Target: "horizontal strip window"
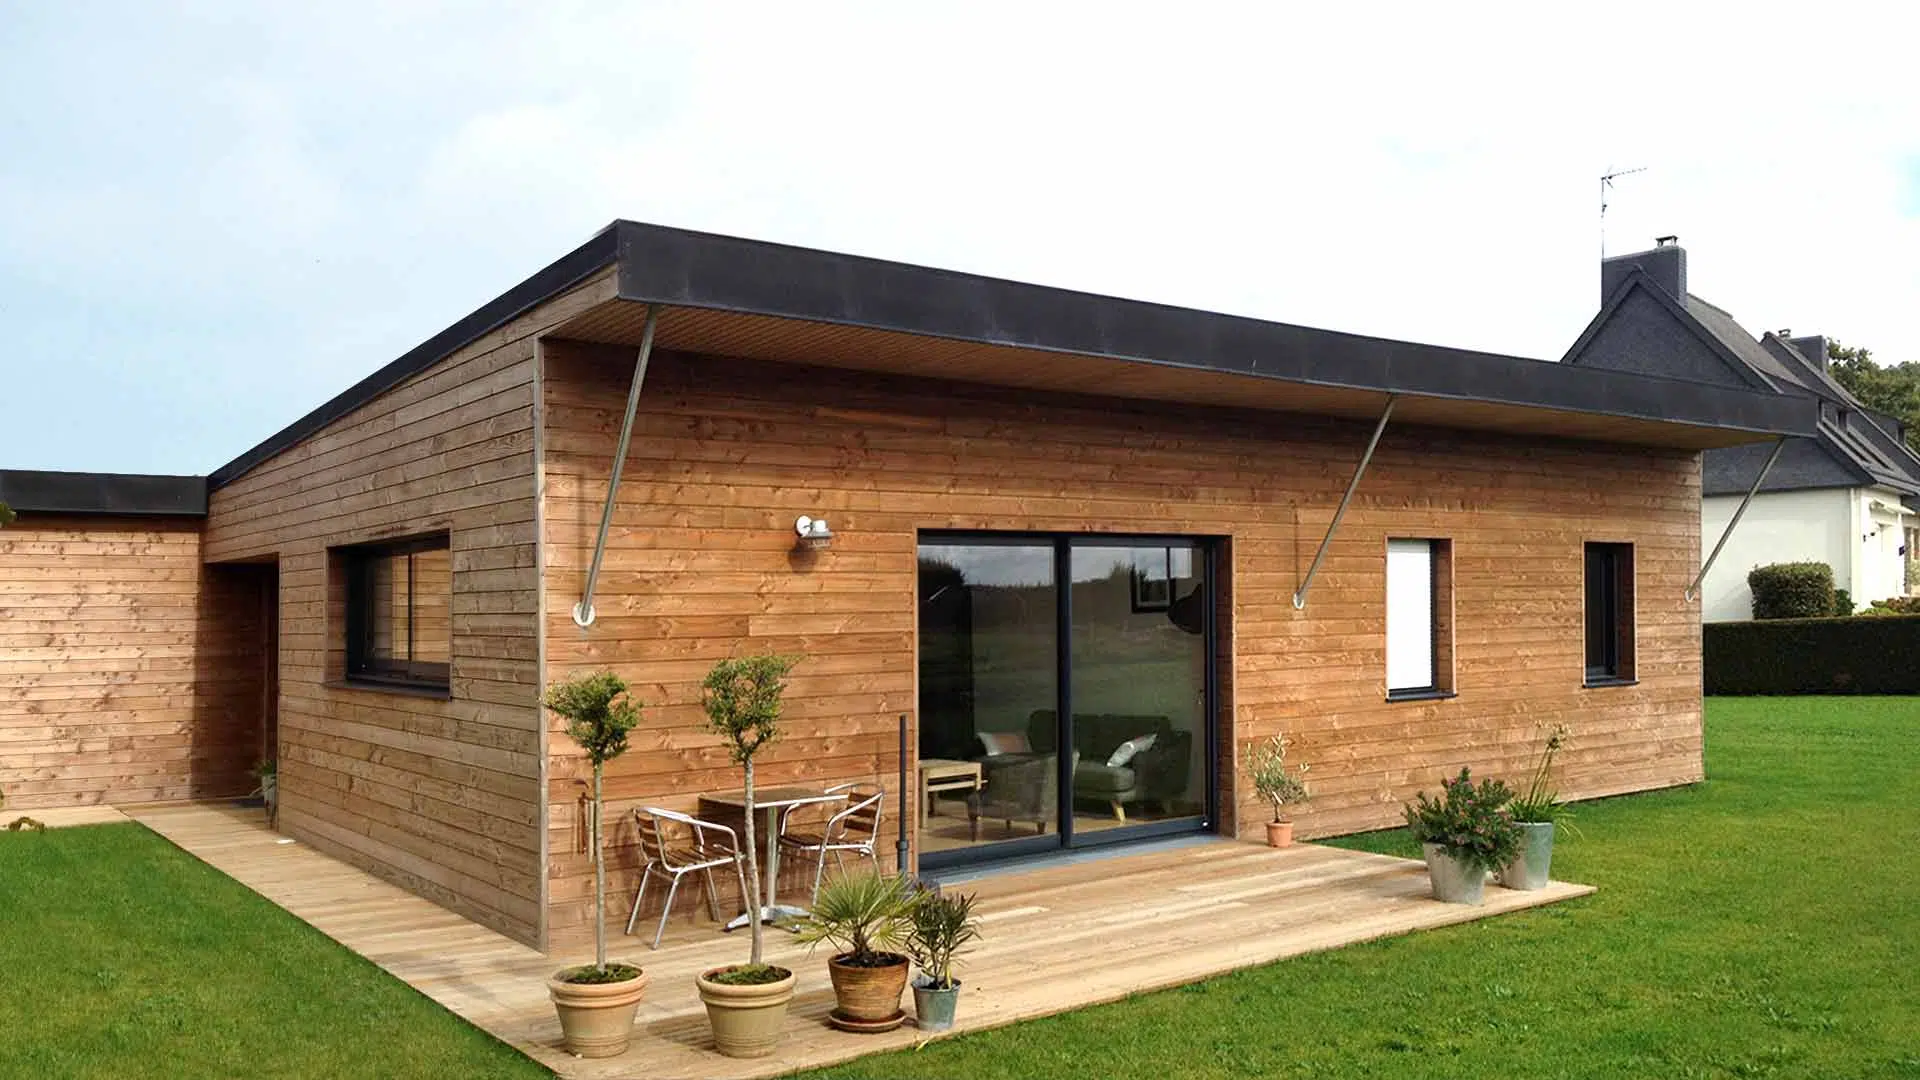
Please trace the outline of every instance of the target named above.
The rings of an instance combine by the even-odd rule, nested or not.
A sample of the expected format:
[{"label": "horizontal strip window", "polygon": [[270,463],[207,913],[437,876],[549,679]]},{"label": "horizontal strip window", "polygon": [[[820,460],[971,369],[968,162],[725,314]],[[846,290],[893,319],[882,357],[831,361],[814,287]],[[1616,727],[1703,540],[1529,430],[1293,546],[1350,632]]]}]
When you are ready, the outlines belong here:
[{"label": "horizontal strip window", "polygon": [[452,578],[449,535],[444,533],[386,544],[341,549],[346,581],[345,674],[348,682],[369,687],[446,692],[450,689],[451,617]]},{"label": "horizontal strip window", "polygon": [[1386,578],[1386,684],[1388,701],[1431,700],[1453,696],[1451,543],[1443,539],[1389,539],[1387,545]]}]

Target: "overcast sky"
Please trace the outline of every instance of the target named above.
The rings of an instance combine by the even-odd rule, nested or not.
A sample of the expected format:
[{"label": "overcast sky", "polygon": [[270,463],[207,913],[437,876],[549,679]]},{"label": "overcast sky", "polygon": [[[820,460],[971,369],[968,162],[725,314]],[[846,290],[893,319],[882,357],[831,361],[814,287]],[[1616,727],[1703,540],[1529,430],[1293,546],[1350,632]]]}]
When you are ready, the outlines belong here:
[{"label": "overcast sky", "polygon": [[1789,327],[1871,347],[1882,362],[1920,358],[1920,103],[1906,26],[1823,2],[1797,22],[1679,16],[1665,6],[1534,4],[1472,18],[1455,4],[1337,14],[1180,4],[886,4],[674,5],[382,3],[103,3],[0,0],[0,309],[7,337],[0,467],[198,473],[215,468],[622,216],[1344,330],[1556,359],[1597,308],[1598,178],[1607,168],[1648,167],[1619,181],[1608,217],[1609,249],[1622,253],[1674,232],[1688,249],[1693,291],[1729,309],[1752,331]]}]

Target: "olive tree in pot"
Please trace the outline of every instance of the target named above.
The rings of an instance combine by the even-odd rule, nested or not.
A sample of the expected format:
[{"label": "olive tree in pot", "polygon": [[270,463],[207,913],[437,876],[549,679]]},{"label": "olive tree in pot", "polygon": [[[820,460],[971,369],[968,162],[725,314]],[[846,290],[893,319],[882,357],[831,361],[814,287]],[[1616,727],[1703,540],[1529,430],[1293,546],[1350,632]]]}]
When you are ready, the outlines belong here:
[{"label": "olive tree in pot", "polygon": [[1549,880],[1554,842],[1558,826],[1564,826],[1570,834],[1577,834],[1569,813],[1552,785],[1551,772],[1554,759],[1567,741],[1567,728],[1558,725],[1551,731],[1525,791],[1512,800],[1509,810],[1521,833],[1520,849],[1517,855],[1497,871],[1497,881],[1505,887],[1522,890],[1536,890],[1544,887]]},{"label": "olive tree in pot", "polygon": [[566,722],[566,733],[586,753],[593,775],[587,830],[589,853],[595,869],[594,916],[596,963],[561,970],[549,980],[548,988],[560,1019],[567,1051],[583,1057],[613,1057],[627,1051],[633,1020],[649,979],[640,966],[608,962],[605,923],[605,870],[603,852],[603,776],[605,763],[626,752],[629,733],[641,717],[639,707],[626,696],[627,684],[611,671],[578,676],[549,688],[544,704]]},{"label": "olive tree in pot", "polygon": [[917,1028],[929,1031],[945,1031],[953,1026],[961,982],[952,975],[955,957],[968,944],[979,937],[979,922],[972,912],[974,897],[969,894],[922,894],[912,913],[907,948],[920,968],[921,975],[913,981]]},{"label": "olive tree in pot", "polygon": [[1519,849],[1520,832],[1506,809],[1513,792],[1501,780],[1483,780],[1476,787],[1465,767],[1456,778],[1445,783],[1441,797],[1435,800],[1422,791],[1405,810],[1406,820],[1415,839],[1422,844],[1436,900],[1479,906],[1483,901],[1486,876],[1511,861]]},{"label": "olive tree in pot", "polygon": [[[786,674],[800,661],[798,657],[767,655],[726,660],[716,664],[703,682],[703,703],[711,728],[723,737],[733,761],[742,767],[744,778],[744,844],[747,911],[757,913],[762,910],[754,796],[754,758],[777,737]],[[797,983],[794,971],[763,962],[764,936],[762,920],[753,918],[750,927],[751,950],[749,963],[710,969],[696,976],[698,992],[707,1010],[718,1052],[731,1057],[751,1058],[768,1056],[775,1051]]]},{"label": "olive tree in pot", "polygon": [[1287,770],[1286,753],[1289,744],[1284,735],[1277,735],[1254,750],[1250,764],[1250,774],[1257,796],[1273,806],[1274,819],[1266,824],[1268,845],[1277,848],[1289,847],[1293,841],[1293,822],[1283,814],[1285,806],[1302,802],[1309,796],[1304,777],[1309,767],[1302,763],[1292,774]]},{"label": "olive tree in pot", "polygon": [[809,914],[795,926],[802,942],[814,946],[827,941],[841,951],[829,959],[829,972],[838,1005],[828,1020],[843,1031],[874,1032],[893,1030],[905,1021],[899,1004],[907,982],[909,958],[896,950],[906,947],[915,909],[922,899],[905,876],[886,876],[876,870],[836,875],[822,886]]}]

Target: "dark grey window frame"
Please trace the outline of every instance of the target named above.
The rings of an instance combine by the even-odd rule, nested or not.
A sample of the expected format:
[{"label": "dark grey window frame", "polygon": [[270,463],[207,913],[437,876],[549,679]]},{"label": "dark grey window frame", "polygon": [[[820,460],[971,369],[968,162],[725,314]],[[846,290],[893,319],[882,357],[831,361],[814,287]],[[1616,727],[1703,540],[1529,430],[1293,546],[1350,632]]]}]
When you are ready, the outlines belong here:
[{"label": "dark grey window frame", "polygon": [[[413,660],[415,619],[410,607],[416,594],[413,581],[409,580],[408,660],[371,657],[374,620],[371,574],[375,561],[437,550],[450,551],[450,533],[443,532],[394,541],[357,545],[340,549],[344,565],[346,597],[345,643],[345,679],[348,684],[372,687],[445,694],[450,692],[450,663]],[[408,559],[406,564],[411,578],[412,560]]]},{"label": "dark grey window frame", "polygon": [[1583,545],[1583,652],[1584,686],[1633,685],[1635,665],[1634,545],[1630,543],[1589,541]]}]

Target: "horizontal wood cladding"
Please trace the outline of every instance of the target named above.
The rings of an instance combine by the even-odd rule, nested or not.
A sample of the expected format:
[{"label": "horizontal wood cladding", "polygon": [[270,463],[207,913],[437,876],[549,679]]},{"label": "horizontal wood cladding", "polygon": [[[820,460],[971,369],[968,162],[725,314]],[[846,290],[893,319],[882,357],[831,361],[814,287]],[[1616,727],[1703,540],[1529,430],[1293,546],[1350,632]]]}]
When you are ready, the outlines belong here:
[{"label": "horizontal wood cladding", "polygon": [[[738,788],[739,772],[703,725],[697,683],[715,658],[769,650],[805,654],[790,683],[785,737],[765,757],[763,783],[877,778],[894,787],[897,715],[915,713],[916,543],[922,529],[1191,534],[1221,538],[1222,823],[1242,835],[1256,836],[1266,815],[1238,774],[1249,744],[1284,731],[1312,770],[1314,798],[1296,820],[1307,837],[1395,824],[1403,801],[1464,765],[1492,775],[1519,776],[1554,722],[1573,728],[1560,785],[1572,797],[1679,784],[1702,776],[1698,609],[1681,595],[1698,562],[1699,468],[1693,453],[1389,426],[1302,612],[1289,603],[1361,454],[1369,425],[1340,420],[1027,392],[669,352],[656,354],[640,404],[589,630],[570,622],[591,553],[632,364],[632,350],[549,340],[544,375],[546,625],[549,679],[606,667],[628,678],[647,710],[628,755],[611,765],[607,788],[616,816],[646,802],[692,810],[700,793]],[[1385,540],[1391,536],[1451,540],[1457,698],[1423,702],[1385,701]],[[1635,544],[1638,685],[1583,689],[1583,542],[1623,541]],[[551,739],[549,923],[556,944],[588,931],[590,875],[576,818],[585,765],[563,736]],[[828,551],[796,556],[791,525],[799,514],[827,517],[837,537]],[[625,827],[611,830],[617,894],[631,900],[633,852]]]},{"label": "horizontal wood cladding", "polygon": [[[539,944],[542,901],[541,740],[537,651],[533,385],[536,334],[611,294],[612,278],[605,275],[489,334],[213,492],[205,537],[208,560],[276,559],[280,569],[280,824],[284,831],[519,940]],[[451,689],[445,698],[393,692],[344,683],[346,591],[341,546],[446,532],[450,596],[427,599],[415,610],[432,638],[451,643],[432,659],[449,662]]]},{"label": "horizontal wood cladding", "polygon": [[199,520],[27,514],[0,531],[0,785],[13,809],[242,796],[254,785],[248,770],[261,754],[263,696],[262,613],[256,579],[202,566]]}]

